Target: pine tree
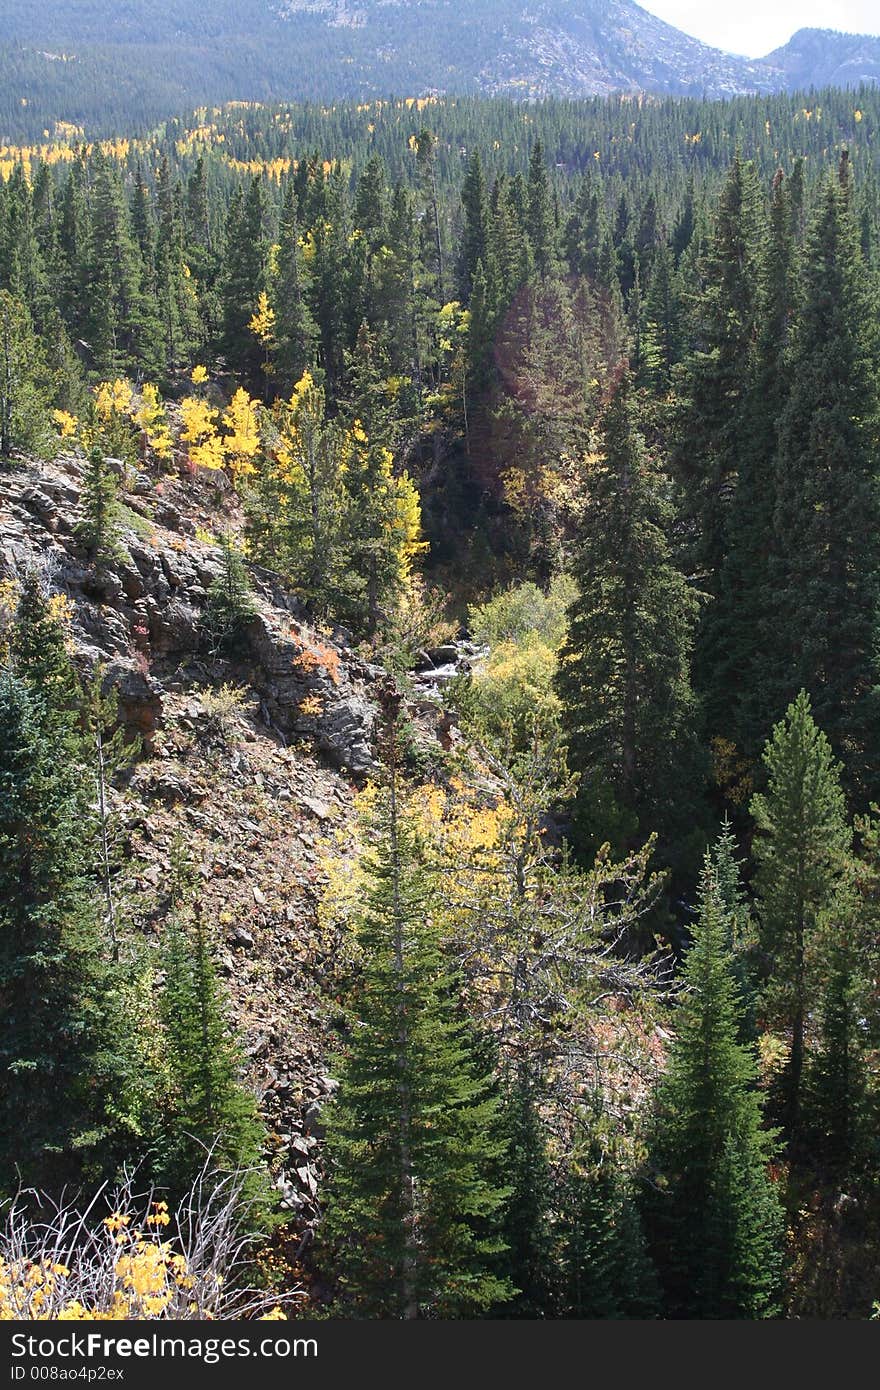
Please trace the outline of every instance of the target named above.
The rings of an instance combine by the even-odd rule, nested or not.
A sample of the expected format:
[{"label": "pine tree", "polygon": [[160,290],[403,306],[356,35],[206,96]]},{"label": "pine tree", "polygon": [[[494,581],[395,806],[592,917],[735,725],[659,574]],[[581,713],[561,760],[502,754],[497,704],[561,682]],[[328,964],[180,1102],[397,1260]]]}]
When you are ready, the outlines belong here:
[{"label": "pine tree", "polygon": [[578,592],[569,614],[569,631],[561,652],[558,684],[573,769],[581,773],[582,826],[591,844],[610,836],[625,844],[646,836],[656,826],[681,825],[683,784],[693,790],[695,771],[694,725],[696,709],[689,678],[689,660],[698,600],[672,562],[668,537],[670,514],[667,484],[649,457],[636,425],[627,377],[618,384],[605,418],[603,457],[590,473],[589,496],[573,567]]},{"label": "pine tree", "polygon": [[488,193],[480,153],[477,149],[469,158],[462,188],[462,207],[464,218],[459,268],[459,281],[462,297],[466,300],[470,297],[474,284],[478,265],[486,263],[488,248]]},{"label": "pine tree", "polygon": [[[228,1004],[219,983],[208,929],[199,904],[189,907],[178,901],[168,928],[164,956],[166,976],[160,1005],[167,1041],[171,1081],[170,1112],[167,1117],[163,1160],[167,1179],[179,1190],[184,1190],[203,1167],[210,1152],[212,1168],[253,1171],[259,1168],[264,1135],[254,1096],[245,1089],[241,1079],[243,1061],[237,1039],[231,1029]],[[259,1179],[249,1182],[248,1195],[257,1196]]]},{"label": "pine tree", "polygon": [[100,448],[96,446],[90,450],[83,478],[82,501],[83,515],[77,530],[84,541],[90,556],[97,568],[103,568],[119,556],[121,548],[121,534],[119,520],[119,481]]},{"label": "pine tree", "polygon": [[313,361],[315,340],[317,330],[308,308],[305,272],[302,260],[297,204],[293,181],[289,180],[285,190],[280,223],[277,262],[278,270],[273,299],[276,317],[275,331],[277,344],[276,357],[279,391],[287,395]]},{"label": "pine tree", "polygon": [[555,270],[558,258],[556,245],[557,235],[551,190],[541,141],[536,141],[530,157],[528,184],[528,205],[526,226],[536,269],[541,277],[545,278]]},{"label": "pine tree", "polygon": [[508,1318],[545,1318],[554,1317],[557,1293],[554,1276],[554,1236],[552,1223],[554,1186],[542,1123],[538,1108],[540,1087],[532,1065],[523,1059],[514,1068],[507,1084],[503,1117],[508,1145],[501,1170],[510,1189],[502,1210],[501,1233],[505,1248],[501,1264],[516,1293],[500,1305],[497,1315]]},{"label": "pine tree", "polygon": [[843,884],[822,923],[823,945],[814,1044],[804,1063],[804,1128],[809,1138],[810,1154],[837,1183],[856,1175],[869,1153],[872,1115],[872,1095],[867,1053],[871,1040],[871,952],[865,940],[865,926],[852,884]]},{"label": "pine tree", "polygon": [[584,1319],[649,1318],[657,1315],[659,1294],[656,1276],[647,1252],[641,1220],[630,1179],[622,1165],[620,1155],[610,1143],[596,1102],[578,1121],[573,1151],[564,1174],[557,1230],[561,1282],[560,1317]]},{"label": "pine tree", "polygon": [[267,210],[264,190],[259,176],[254,176],[245,197],[237,190],[230,205],[226,223],[224,273],[221,289],[223,321],[223,346],[229,365],[237,380],[254,391],[261,380],[262,356],[259,343],[248,327],[257,308],[260,293],[267,289],[266,278],[268,247],[266,232]]},{"label": "pine tree", "polygon": [[241,640],[245,629],[257,610],[241,551],[229,533],[221,535],[221,571],[209,586],[204,616],[204,628],[212,646],[216,651],[232,652]]},{"label": "pine tree", "polygon": [[0,467],[17,451],[49,457],[54,449],[53,435],[49,421],[51,382],[43,351],[26,307],[11,296],[7,290],[0,289]]},{"label": "pine tree", "polygon": [[677,1009],[676,1034],[659,1088],[647,1138],[648,1166],[642,1202],[650,1251],[660,1276],[665,1315],[676,1318],[766,1318],[776,1314],[781,1271],[782,1214],[777,1189],[767,1173],[775,1138],[762,1127],[760,1098],[755,1088],[756,1062],[752,1049],[739,1041],[743,1017],[727,939],[730,920],[708,857],[701,884],[700,911],[684,966],[685,992]]},{"label": "pine tree", "polygon": [[11,642],[12,665],[0,673],[0,991],[5,1002],[0,1019],[0,1189],[14,1193],[19,1180],[55,1189],[64,1181],[106,1173],[113,1162],[114,1126],[110,1118],[111,1098],[121,1078],[123,1044],[114,1031],[112,984],[102,959],[89,852],[93,842],[93,790],[86,766],[76,703],[77,690],[60,625],[34,576],[27,576]]},{"label": "pine tree", "polygon": [[347,1052],[339,1065],[339,1090],[328,1115],[326,1144],[331,1170],[321,1237],[337,1279],[343,1311],[357,1316],[398,1318],[466,1316],[500,1303],[511,1292],[508,1280],[494,1272],[502,1242],[490,1229],[508,1193],[490,1178],[504,1150],[497,1099],[489,1077],[475,1075],[468,1023],[456,1012],[457,983],[442,952],[430,911],[432,887],[420,862],[420,849],[400,802],[395,746],[398,697],[389,691],[385,700],[389,785],[380,802],[377,846],[367,862],[368,887],[355,925],[363,962],[353,1001],[355,1019]]},{"label": "pine tree", "polygon": [[692,537],[688,566],[712,601],[706,605],[698,631],[695,658],[695,687],[703,700],[708,731],[712,736],[730,734],[730,711],[741,689],[743,674],[735,663],[739,655],[730,635],[739,613],[738,574],[726,568],[729,514],[739,475],[750,446],[751,391],[758,310],[758,262],[759,202],[754,170],[737,152],[720,200],[712,246],[705,265],[705,289],[697,306],[694,327],[697,346],[682,368],[676,460]]},{"label": "pine tree", "polygon": [[772,682],[775,663],[773,624],[777,598],[774,568],[777,547],[774,524],[778,432],[790,389],[788,354],[796,299],[795,252],[790,191],[780,169],[774,178],[768,232],[761,264],[760,299],[753,385],[749,410],[749,446],[742,458],[728,525],[729,546],[724,565],[723,583],[726,591],[737,595],[729,620],[730,665],[738,674],[732,710],[732,733],[738,748],[748,760],[756,762],[767,730],[778,716]]},{"label": "pine tree", "polygon": [[808,1013],[819,982],[825,974],[820,928],[824,913],[830,908],[844,868],[851,841],[839,771],[828,740],[812,717],[809,697],[802,691],[776,726],[762,756],[767,775],[767,792],[753,796],[750,807],[756,825],[753,849],[760,944],[767,963],[762,1006],[769,1022],[781,1027],[791,1043],[784,1081],[784,1117],[790,1142],[798,1139]]},{"label": "pine tree", "polygon": [[802,307],[794,329],[790,367],[792,390],[780,425],[775,522],[778,555],[773,577],[777,592],[768,655],[776,718],[802,685],[810,689],[820,726],[827,732],[844,765],[848,789],[862,809],[877,789],[880,754],[878,743],[876,632],[880,607],[880,502],[875,477],[880,438],[880,345],[876,294],[861,259],[846,164],[841,179],[827,183],[811,231],[805,259]]}]

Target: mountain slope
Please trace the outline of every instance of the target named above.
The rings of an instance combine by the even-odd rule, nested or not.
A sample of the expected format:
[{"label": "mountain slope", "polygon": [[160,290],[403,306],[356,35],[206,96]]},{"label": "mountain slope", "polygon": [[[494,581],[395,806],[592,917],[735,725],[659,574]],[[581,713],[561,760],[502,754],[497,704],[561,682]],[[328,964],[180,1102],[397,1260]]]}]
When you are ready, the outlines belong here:
[{"label": "mountain slope", "polygon": [[713,49],[650,14],[631,0],[473,0],[464,7],[459,0],[206,0],[190,13],[171,0],[46,0],[38,7],[23,0],[6,0],[0,63],[0,141],[39,136],[59,118],[96,132],[155,120],[192,105],[233,100],[329,100],[442,92],[574,97],[636,91],[716,97],[878,77],[880,40],[803,29],[788,46],[756,62]]},{"label": "mountain slope", "polygon": [[772,52],[762,61],[783,73],[786,89],[828,86],[855,87],[863,84],[880,82],[880,37],[848,34],[830,30],[806,28],[798,31],[786,45]]}]

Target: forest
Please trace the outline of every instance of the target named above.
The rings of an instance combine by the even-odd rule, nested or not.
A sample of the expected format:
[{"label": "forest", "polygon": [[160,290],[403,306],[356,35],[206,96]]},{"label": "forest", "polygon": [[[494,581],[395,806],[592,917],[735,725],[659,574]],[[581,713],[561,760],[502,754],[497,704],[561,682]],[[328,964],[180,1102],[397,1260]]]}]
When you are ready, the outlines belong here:
[{"label": "forest", "polygon": [[[879,1308],[880,890],[880,88],[710,102],[640,98],[542,103],[426,98],[318,106],[235,104],[94,142],[69,126],[33,145],[0,148],[0,496],[22,468],[72,460],[82,481],[76,540],[104,604],[113,606],[135,489],[158,505],[171,479],[195,500],[213,482],[226,516],[198,630],[217,672],[247,678],[259,584],[270,574],[323,635],[304,656],[338,684],[339,651],[373,673],[374,765],[357,783],[345,844],[327,844],[317,919],[333,964],[323,985],[333,1087],[322,1118],[320,1220],[307,1243],[279,1202],[270,1135],[245,1071],[218,956],[219,924],[206,916],[183,821],[155,930],[120,891],[124,838],[107,806],[148,750],[127,739],[101,666],[76,661],[76,607],[49,574],[27,567],[0,580],[0,1188],[13,1212],[0,1235],[0,1317],[292,1315],[319,1318],[870,1318]],[[117,1289],[33,1254],[21,1185],[51,1194],[121,1182],[129,1197],[93,1232],[81,1262],[106,1269],[116,1241],[129,1263]],[[427,750],[415,734],[425,653],[457,654],[472,654],[435,698],[457,735]],[[255,1295],[235,1272],[243,1227],[256,1244]],[[142,1211],[125,1182],[135,1163],[157,1197]]]}]

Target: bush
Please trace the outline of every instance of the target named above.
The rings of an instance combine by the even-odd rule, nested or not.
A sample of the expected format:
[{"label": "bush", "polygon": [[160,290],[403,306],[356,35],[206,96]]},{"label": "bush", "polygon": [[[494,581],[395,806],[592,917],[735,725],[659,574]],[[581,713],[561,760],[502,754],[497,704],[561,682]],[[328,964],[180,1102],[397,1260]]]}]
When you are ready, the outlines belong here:
[{"label": "bush", "polygon": [[[240,1172],[221,1177],[213,1172],[209,1160],[173,1213],[155,1190],[137,1194],[131,1174],[116,1188],[102,1187],[88,1203],[54,1202],[38,1192],[24,1192],[9,1205],[0,1232],[0,1320],[38,1320],[147,1319],[208,1320],[266,1316],[284,1317],[276,1296],[247,1286],[248,1275],[256,1276],[255,1237],[249,1233],[248,1206],[243,1194],[248,1174]],[[297,1291],[284,1300],[300,1297]]]}]

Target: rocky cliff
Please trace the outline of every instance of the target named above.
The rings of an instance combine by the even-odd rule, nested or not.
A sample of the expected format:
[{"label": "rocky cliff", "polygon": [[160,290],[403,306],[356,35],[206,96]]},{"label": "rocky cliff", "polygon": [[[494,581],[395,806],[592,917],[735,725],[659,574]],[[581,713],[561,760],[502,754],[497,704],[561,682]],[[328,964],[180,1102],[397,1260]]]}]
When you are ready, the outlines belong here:
[{"label": "rocky cliff", "polygon": [[[119,692],[121,720],[143,739],[143,755],[124,785],[111,792],[123,835],[124,862],[117,887],[136,929],[154,942],[165,911],[174,840],[182,833],[198,873],[206,920],[215,924],[220,965],[229,985],[255,1088],[268,1123],[283,1197],[308,1238],[319,1174],[315,1151],[321,1104],[333,1085],[327,1074],[330,1029],[325,986],[332,969],[332,946],[322,939],[315,910],[323,881],[322,848],[334,840],[344,842],[355,788],[373,766],[374,685],[385,674],[358,655],[342,630],[321,630],[268,571],[251,571],[258,607],[236,660],[219,659],[206,648],[201,622],[209,585],[222,567],[214,532],[241,524],[235,499],[217,473],[186,478],[127,477],[119,559],[100,574],[90,565],[77,537],[83,463],[73,456],[5,471],[0,479],[0,582],[36,564],[69,603],[73,658],[84,671],[104,663],[106,682]],[[426,743],[449,734],[440,707],[421,697],[412,711]]]}]

